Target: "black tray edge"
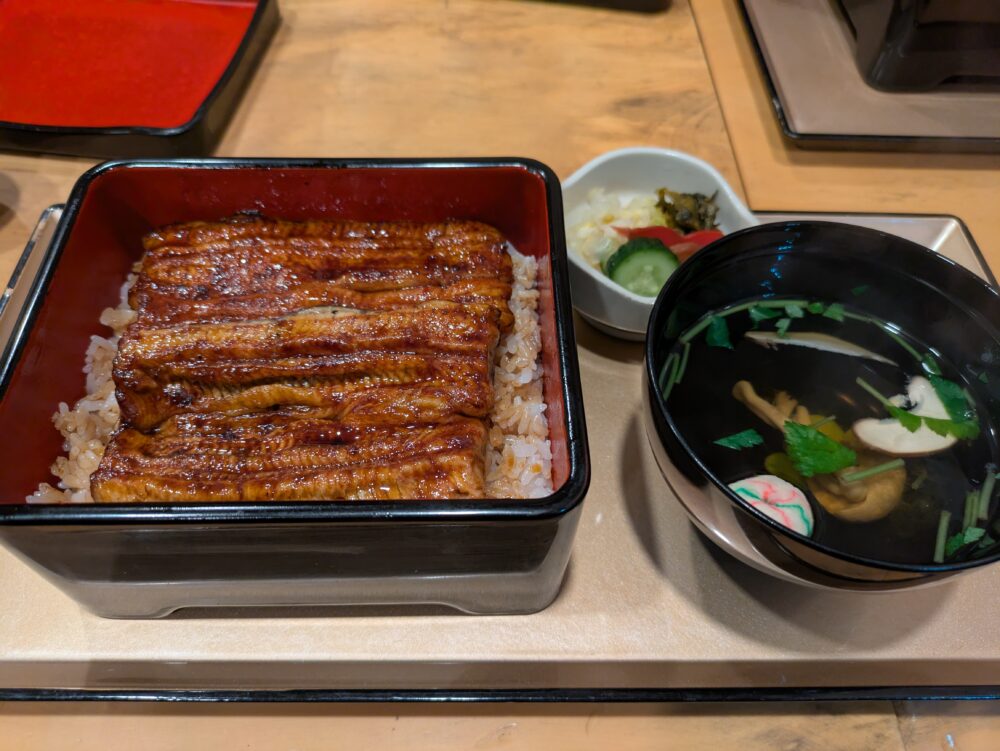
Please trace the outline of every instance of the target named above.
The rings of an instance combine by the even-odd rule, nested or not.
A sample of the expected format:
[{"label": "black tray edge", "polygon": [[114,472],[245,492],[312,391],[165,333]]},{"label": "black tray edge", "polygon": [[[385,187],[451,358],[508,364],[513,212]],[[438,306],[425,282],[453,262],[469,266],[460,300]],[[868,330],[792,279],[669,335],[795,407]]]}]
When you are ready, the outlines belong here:
[{"label": "black tray edge", "polygon": [[715,688],[678,689],[672,688],[627,689],[623,688],[591,688],[516,690],[503,689],[491,690],[383,690],[361,689],[310,690],[160,690],[109,689],[105,690],[56,689],[0,689],[0,701],[78,701],[95,702],[106,701],[216,703],[329,703],[352,702],[379,703],[449,703],[464,704],[487,703],[699,703],[703,702],[744,703],[822,701],[895,701],[970,700],[993,701],[1000,699],[1000,685],[994,686],[972,686],[912,687],[890,686],[865,687]]},{"label": "black tray edge", "polygon": [[765,83],[775,116],[784,139],[797,148],[809,150],[894,151],[914,152],[983,153],[1000,153],[1000,138],[976,137],[941,137],[811,133],[793,130],[789,121],[750,18],[745,0],[739,0],[738,7],[762,78]]}]

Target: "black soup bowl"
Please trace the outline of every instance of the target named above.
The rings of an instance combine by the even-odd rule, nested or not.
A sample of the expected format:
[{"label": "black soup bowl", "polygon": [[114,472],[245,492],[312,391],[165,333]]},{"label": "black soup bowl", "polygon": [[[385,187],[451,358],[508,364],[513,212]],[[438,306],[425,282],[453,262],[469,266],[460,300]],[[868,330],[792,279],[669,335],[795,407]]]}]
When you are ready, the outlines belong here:
[{"label": "black soup bowl", "polygon": [[[907,240],[870,229],[828,222],[803,221],[763,225],[728,235],[695,254],[671,275],[652,308],[646,339],[644,396],[646,432],[662,473],[699,531],[738,559],[774,576],[815,587],[855,590],[895,590],[941,580],[1000,560],[1000,545],[987,539],[973,553],[935,564],[933,532],[925,560],[903,562],[893,547],[902,543],[888,536],[877,558],[842,549],[792,531],[741,500],[726,483],[764,471],[758,455],[755,472],[743,456],[753,451],[728,451],[726,472],[743,473],[720,478],[718,458],[710,465],[694,446],[706,447],[704,435],[697,439],[680,425],[691,425],[692,414],[709,437],[722,437],[732,432],[733,415],[762,433],[772,430],[729,395],[734,383],[747,376],[694,353],[710,351],[692,347],[682,380],[665,401],[659,380],[665,362],[683,333],[709,312],[758,298],[794,298],[835,303],[893,325],[957,369],[978,410],[981,432],[975,460],[981,468],[1000,457],[996,427],[1000,419],[1000,295],[990,284],[947,258]],[[989,520],[980,523],[995,540],[999,538],[998,502],[993,502]],[[699,404],[691,397],[709,384],[720,397],[716,403]],[[817,526],[824,523],[824,514],[811,496]],[[962,521],[960,507],[949,536]],[[793,321],[793,330],[809,328]],[[805,352],[803,347],[783,348]]]}]

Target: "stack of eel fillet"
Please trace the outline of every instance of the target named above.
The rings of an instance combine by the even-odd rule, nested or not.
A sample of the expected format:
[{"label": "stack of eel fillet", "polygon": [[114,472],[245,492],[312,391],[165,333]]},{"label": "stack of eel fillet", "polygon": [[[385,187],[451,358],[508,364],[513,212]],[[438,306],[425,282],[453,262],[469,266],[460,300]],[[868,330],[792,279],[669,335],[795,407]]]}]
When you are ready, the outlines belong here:
[{"label": "stack of eel fillet", "polygon": [[493,404],[492,359],[500,334],[511,329],[512,266],[504,238],[494,228],[475,222],[418,223],[292,222],[242,215],[219,222],[192,222],[155,231],[144,238],[145,254],[129,299],[138,316],[121,337],[113,371],[121,420],[90,483],[97,502],[330,500],[341,499],[435,499],[485,496],[485,457],[489,415]]}]

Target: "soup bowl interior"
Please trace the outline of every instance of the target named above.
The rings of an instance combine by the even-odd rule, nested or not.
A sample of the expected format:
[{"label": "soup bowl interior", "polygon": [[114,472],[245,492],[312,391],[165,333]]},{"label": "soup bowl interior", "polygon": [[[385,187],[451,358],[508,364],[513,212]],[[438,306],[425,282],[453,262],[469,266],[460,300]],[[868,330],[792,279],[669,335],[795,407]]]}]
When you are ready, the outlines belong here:
[{"label": "soup bowl interior", "polygon": [[[662,471],[694,521],[709,537],[760,569],[813,584],[864,589],[896,588],[943,578],[999,559],[999,544],[984,544],[972,555],[934,564],[934,539],[926,545],[926,558],[903,555],[899,539],[880,538],[876,556],[833,543],[798,535],[747,504],[729,489],[727,482],[765,472],[760,457],[746,451],[706,450],[705,444],[744,428],[773,431],[730,396],[737,380],[760,378],[769,386],[757,363],[724,359],[729,350],[692,347],[682,383],[665,403],[662,370],[679,337],[708,313],[756,298],[793,298],[839,304],[876,318],[925,345],[937,359],[955,366],[954,376],[972,393],[982,432],[962,461],[970,480],[982,482],[987,466],[999,456],[995,424],[1000,413],[1000,334],[993,322],[1000,321],[1000,297],[988,283],[948,259],[911,242],[873,230],[825,222],[796,222],[765,225],[732,234],[693,257],[671,276],[653,307],[646,342],[647,427]],[[811,366],[807,377],[836,383],[838,366],[823,371]],[[874,525],[835,522],[861,535],[873,535]],[[793,375],[786,374],[779,388],[810,390]],[[793,360],[808,360],[811,350],[786,346]],[[824,353],[827,362],[856,362],[860,358]],[[982,523],[995,538],[996,503],[988,521]],[[909,375],[920,373],[919,362],[898,364]],[[817,530],[828,515],[821,510],[816,513]],[[711,403],[697,399],[708,392],[717,398]],[[812,327],[795,322],[802,332]]]}]

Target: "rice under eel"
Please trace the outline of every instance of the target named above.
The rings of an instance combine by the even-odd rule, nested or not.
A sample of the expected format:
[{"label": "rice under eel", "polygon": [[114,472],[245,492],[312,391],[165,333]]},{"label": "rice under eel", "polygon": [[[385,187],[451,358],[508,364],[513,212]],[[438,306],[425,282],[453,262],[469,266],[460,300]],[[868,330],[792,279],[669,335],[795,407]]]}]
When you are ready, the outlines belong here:
[{"label": "rice under eel", "polygon": [[731,483],[729,487],[749,505],[792,531],[807,537],[811,536],[814,530],[814,517],[809,501],[801,490],[790,483],[774,475],[758,475]]},{"label": "rice under eel", "polygon": [[220,222],[193,222],[157,230],[144,238],[145,256],[129,298],[138,315],[121,337],[113,370],[121,420],[90,483],[97,502],[136,502],[433,499],[485,497],[489,415],[494,405],[493,359],[501,334],[514,328],[510,300],[515,279],[506,241],[496,229],[478,222],[408,223],[287,221],[240,215]]}]

